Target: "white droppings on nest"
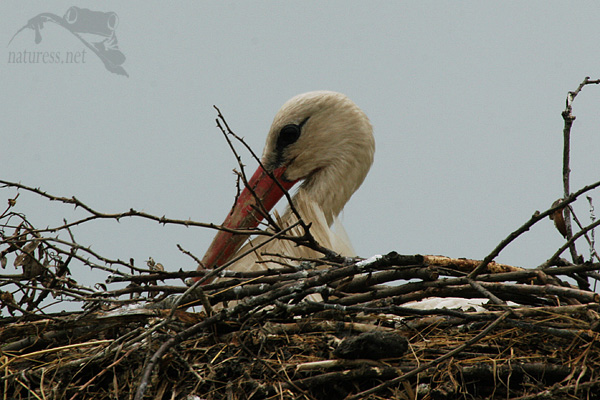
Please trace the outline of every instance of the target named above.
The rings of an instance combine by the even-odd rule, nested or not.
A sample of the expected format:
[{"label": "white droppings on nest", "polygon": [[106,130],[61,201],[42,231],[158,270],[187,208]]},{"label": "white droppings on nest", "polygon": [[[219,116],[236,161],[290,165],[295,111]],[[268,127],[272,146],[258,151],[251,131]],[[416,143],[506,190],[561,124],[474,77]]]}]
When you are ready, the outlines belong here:
[{"label": "white droppings on nest", "polygon": [[361,268],[362,268],[373,263],[377,261],[383,257],[382,255],[375,255],[371,257],[370,257],[367,259],[360,261],[355,264],[356,267]]},{"label": "white droppings on nest", "polygon": [[217,276],[221,278],[230,276],[234,274],[235,274],[235,272],[230,270],[225,269],[218,273]]},{"label": "white droppings on nest", "polygon": [[467,299],[465,298],[452,297],[444,298],[432,297],[417,301],[410,302],[403,305],[405,307],[422,310],[439,309],[445,308],[448,309],[459,309],[463,311],[466,311],[472,308],[479,312],[486,310],[482,305],[488,302],[488,299],[480,298]]},{"label": "white droppings on nest", "polygon": [[[441,309],[458,309],[462,311],[468,311],[473,309],[477,312],[483,312],[487,310],[482,306],[490,301],[485,298],[470,298],[448,297],[444,298],[432,297],[418,301],[408,302],[402,306],[420,310]],[[517,306],[518,304],[510,301],[506,303],[509,306]]]},{"label": "white droppings on nest", "polygon": [[102,317],[110,317],[123,315],[142,314],[150,314],[154,312],[149,309],[144,308],[146,303],[137,303],[135,304],[125,305],[115,309],[106,312]]}]

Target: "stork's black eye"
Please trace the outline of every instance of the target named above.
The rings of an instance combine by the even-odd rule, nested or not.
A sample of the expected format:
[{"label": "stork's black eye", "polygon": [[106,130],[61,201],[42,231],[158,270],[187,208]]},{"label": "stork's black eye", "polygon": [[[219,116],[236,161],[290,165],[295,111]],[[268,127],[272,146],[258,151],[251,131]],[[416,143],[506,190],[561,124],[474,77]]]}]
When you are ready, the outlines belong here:
[{"label": "stork's black eye", "polygon": [[301,133],[301,129],[299,125],[291,124],[283,127],[280,132],[277,141],[277,148],[281,150],[291,144],[297,141]]},{"label": "stork's black eye", "polygon": [[308,119],[308,117],[299,124],[289,124],[285,126],[281,129],[278,137],[276,146],[278,151],[282,150],[289,145],[293,144],[297,141],[301,134],[301,129]]}]

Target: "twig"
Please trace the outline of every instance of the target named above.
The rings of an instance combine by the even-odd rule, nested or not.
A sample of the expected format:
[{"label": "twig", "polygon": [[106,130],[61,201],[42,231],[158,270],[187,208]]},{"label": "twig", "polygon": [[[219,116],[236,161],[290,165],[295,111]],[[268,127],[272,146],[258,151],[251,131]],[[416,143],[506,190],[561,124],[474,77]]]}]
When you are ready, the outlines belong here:
[{"label": "twig", "polygon": [[[98,378],[105,374],[110,369],[117,365],[126,358],[134,351],[138,349],[135,348],[131,348],[124,354],[118,359],[106,367],[78,389],[81,391],[85,390],[89,386]],[[72,396],[69,400],[75,400],[81,393],[77,393]]]},{"label": "twig", "polygon": [[58,201],[67,204],[73,204],[76,208],[80,207],[89,213],[91,216],[69,223],[57,227],[42,229],[38,229],[32,232],[40,233],[45,232],[55,232],[98,219],[113,219],[117,221],[123,218],[130,217],[137,217],[154,221],[164,225],[171,224],[175,225],[201,227],[225,231],[226,232],[247,235],[270,235],[270,233],[256,229],[248,230],[242,230],[232,229],[211,223],[206,223],[190,220],[182,220],[170,218],[163,216],[161,217],[136,210],[132,208],[128,211],[117,213],[104,213],[96,210],[79,200],[74,196],[70,198],[55,196],[43,191],[38,188],[34,188],[18,183],[2,180],[0,180],[0,183],[6,187],[13,187],[32,192],[53,201]]},{"label": "twig", "polygon": [[[245,143],[244,141],[232,132],[220,111],[216,106],[212,106],[217,110],[218,116],[216,120],[217,127],[220,129],[224,137],[236,159],[237,162],[240,169],[238,176],[242,181],[246,189],[250,191],[254,199],[256,199],[258,206],[257,210],[268,222],[270,226],[272,226],[277,231],[281,230],[277,223],[272,219],[268,211],[264,206],[261,199],[254,193],[254,188],[250,187],[242,160],[228,136],[228,134],[233,136],[243,143]],[[223,125],[227,128],[227,132],[223,126]],[[232,209],[232,212],[235,205],[235,202]],[[239,185],[238,187],[238,195],[239,193]],[[221,121],[224,121],[222,125]],[[255,156],[253,152],[253,156]],[[236,200],[237,202],[237,195]]]},{"label": "twig", "polygon": [[[563,135],[563,186],[564,198],[567,198],[570,194],[570,138],[572,126],[576,118],[572,112],[572,105],[575,98],[583,89],[586,85],[593,84],[599,84],[600,80],[592,80],[588,77],[585,78],[575,91],[568,93],[566,100],[566,106],[562,114],[564,122]],[[568,241],[572,237],[571,214],[570,210],[567,206],[564,210],[564,216],[566,231],[566,237]],[[573,262],[577,263],[578,255],[575,246],[574,240],[569,246]]]},{"label": "twig", "polygon": [[546,262],[536,268],[540,269],[547,267],[557,260],[560,255],[573,243],[579,238],[584,235],[591,230],[600,225],[600,220],[593,223],[582,229],[574,235],[572,235],[570,239],[557,250]]},{"label": "twig", "polygon": [[536,211],[532,217],[524,224],[519,228],[511,233],[507,238],[503,239],[491,253],[487,256],[484,259],[479,266],[468,275],[469,278],[474,279],[487,265],[490,262],[509,244],[522,234],[529,230],[533,225],[551,214],[555,211],[564,207],[573,202],[581,195],[599,186],[600,186],[600,181],[586,186],[576,192],[571,194],[561,201],[555,204],[554,206],[543,212]]}]

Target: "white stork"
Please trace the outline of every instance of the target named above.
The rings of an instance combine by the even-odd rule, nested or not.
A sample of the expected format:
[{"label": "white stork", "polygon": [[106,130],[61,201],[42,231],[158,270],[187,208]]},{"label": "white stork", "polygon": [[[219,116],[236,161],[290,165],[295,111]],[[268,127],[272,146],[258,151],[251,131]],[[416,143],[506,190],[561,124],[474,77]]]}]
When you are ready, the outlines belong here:
[{"label": "white stork", "polygon": [[[354,192],[359,188],[372,165],[375,147],[371,124],[363,111],[345,95],[329,91],[315,91],[298,95],[287,101],[277,113],[269,131],[261,160],[264,170],[260,165],[247,184],[252,190],[245,188],[222,226],[233,229],[251,229],[257,227],[263,217],[257,210],[257,197],[267,211],[271,210],[283,195],[283,191],[265,171],[269,171],[287,191],[297,183],[302,182],[292,200],[296,209],[304,221],[311,224],[310,232],[319,244],[345,256],[353,255],[344,233],[337,234],[331,230],[332,224]],[[219,231],[203,258],[199,270],[206,268],[211,269],[222,265],[234,257],[245,241],[248,236]],[[316,257],[315,252],[286,240],[275,240],[262,247],[259,251],[297,257]],[[254,251],[227,268],[234,271],[250,271],[266,269],[266,264],[256,262],[261,256]],[[297,221],[289,207],[280,218],[281,228],[288,227]],[[300,233],[300,226],[290,234]],[[265,239],[259,236],[253,244]]]}]

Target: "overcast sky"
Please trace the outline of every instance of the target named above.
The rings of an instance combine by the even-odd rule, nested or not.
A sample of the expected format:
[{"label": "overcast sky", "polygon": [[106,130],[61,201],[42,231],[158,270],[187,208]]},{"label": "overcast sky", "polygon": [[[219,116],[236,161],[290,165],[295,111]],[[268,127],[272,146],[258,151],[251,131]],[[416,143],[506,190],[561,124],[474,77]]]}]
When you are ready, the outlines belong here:
[{"label": "overcast sky", "polygon": [[[234,159],[216,126],[214,104],[222,110],[230,126],[260,154],[274,114],[294,94],[326,88],[347,94],[368,114],[374,127],[377,148],[374,164],[364,183],[345,208],[342,220],[359,256],[366,257],[394,250],[406,254],[433,254],[481,259],[537,210],[543,211],[562,195],[562,112],[568,90],[574,90],[585,76],[600,78],[598,2],[468,2],[276,1],[231,2],[181,1],[172,3],[151,1],[2,1],[0,5],[0,146],[2,157],[1,178],[37,187],[59,196],[75,197],[103,212],[121,212],[132,208],[173,218],[222,223],[235,195]],[[215,232],[207,229],[166,227],[145,220],[99,221],[73,230],[77,240],[109,258],[134,259],[139,266],[151,256],[170,270],[195,269],[193,261],[176,250],[177,243],[201,258]],[[31,18],[46,12],[63,17],[71,6],[117,14],[117,46],[126,58],[121,66],[128,76],[110,72],[96,55],[64,27],[46,21],[36,45],[34,29],[25,29],[10,40]],[[575,101],[572,147],[572,191],[599,179],[600,87],[588,86]],[[532,268],[545,261],[563,242],[550,221],[545,219],[504,251],[497,261]],[[52,226],[85,215],[22,191],[15,210],[26,214],[36,227]],[[81,63],[17,62],[22,52],[54,52],[64,60],[69,52],[85,55]],[[91,283],[98,275],[72,268],[75,279]],[[582,200],[575,205],[581,220],[589,221],[588,205]],[[2,203],[16,194],[14,189],[0,189]],[[251,170],[256,164],[246,155]],[[90,43],[101,39],[85,36]]]}]

